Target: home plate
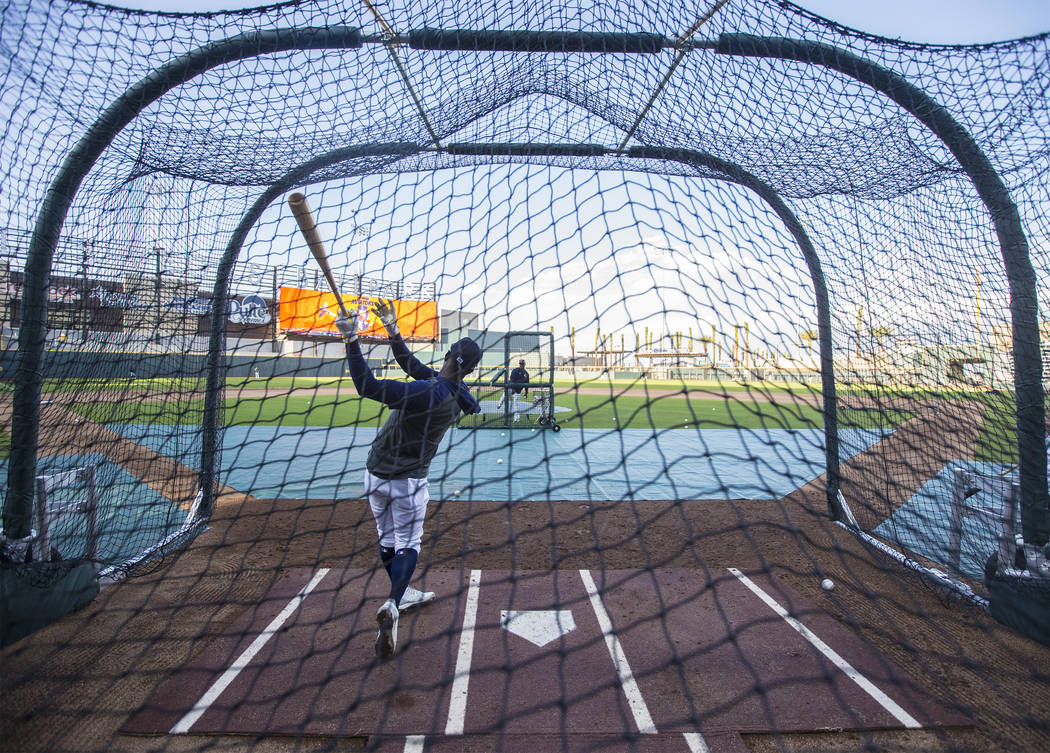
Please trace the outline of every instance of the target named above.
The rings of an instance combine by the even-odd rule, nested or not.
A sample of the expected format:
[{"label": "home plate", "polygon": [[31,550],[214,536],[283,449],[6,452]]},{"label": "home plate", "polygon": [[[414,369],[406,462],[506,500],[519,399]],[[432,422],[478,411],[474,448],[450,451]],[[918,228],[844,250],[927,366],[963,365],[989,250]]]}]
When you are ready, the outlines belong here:
[{"label": "home plate", "polygon": [[571,610],[501,610],[500,625],[507,631],[529,641],[538,647],[542,647],[577,628]]}]

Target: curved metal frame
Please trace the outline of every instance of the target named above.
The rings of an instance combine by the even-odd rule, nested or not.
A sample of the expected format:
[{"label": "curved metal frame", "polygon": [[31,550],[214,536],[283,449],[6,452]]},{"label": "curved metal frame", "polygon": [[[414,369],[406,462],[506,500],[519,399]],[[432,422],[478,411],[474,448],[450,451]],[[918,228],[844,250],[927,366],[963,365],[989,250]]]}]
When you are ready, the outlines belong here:
[{"label": "curved metal frame", "polygon": [[351,159],[370,156],[388,156],[399,158],[420,152],[418,145],[407,143],[392,143],[341,148],[331,151],[305,162],[287,173],[263,192],[244,214],[231,236],[218,265],[214,286],[209,347],[207,358],[205,404],[202,422],[203,426],[200,487],[203,494],[199,513],[204,517],[209,516],[213,507],[216,471],[219,404],[222,391],[221,353],[224,349],[226,326],[226,310],[231,275],[245,238],[266,209],[275,199],[297,185],[319,169]]},{"label": "curved metal frame", "polygon": [[763,199],[774,211],[795,239],[807,264],[813,282],[818,325],[818,338],[820,355],[823,408],[825,423],[825,458],[827,478],[827,500],[829,513],[834,520],[843,520],[844,516],[839,497],[840,484],[839,447],[836,391],[834,378],[833,345],[829,298],[820,260],[812,243],[797,217],[778,194],[767,184],[737,165],[701,152],[687,150],[646,147],[636,147],[628,151],[631,156],[673,159],[714,169],[726,175],[727,179],[750,189]]},{"label": "curved metal frame", "polygon": [[[68,155],[46,195],[34,229],[25,270],[24,301],[14,399],[8,492],[2,515],[6,536],[17,539],[28,535],[37,455],[40,385],[38,376],[46,332],[46,295],[53,255],[64,221],[81,182],[112,140],[138,113],[170,89],[213,67],[239,59],[288,50],[357,48],[364,42],[359,29],[342,27],[275,30],[242,35],[203,46],[177,58],[139,81],[108,107]],[[1025,537],[1030,544],[1045,544],[1050,526],[1043,433],[1045,417],[1041,381],[1035,279],[1018,213],[1001,179],[970,135],[933,99],[898,75],[838,48],[800,40],[765,38],[739,34],[722,34],[716,44],[703,44],[721,54],[798,60],[835,69],[888,95],[938,135],[964,167],[992,215],[1010,282],[1018,433]],[[679,154],[681,161],[704,165],[757,192],[775,210],[799,243],[814,278],[817,298],[825,411],[835,409],[830,322],[827,299],[817,256],[801,225],[776,193],[741,168],[696,151],[637,147],[626,154],[664,159],[661,155]],[[277,187],[299,175],[306,178],[330,152],[295,169],[261,195],[235,230],[217,274],[208,367],[210,381],[218,377],[219,361],[216,339],[224,336],[228,276],[239,248],[258,215],[283,189]],[[834,443],[834,460],[829,462],[829,508],[834,518],[842,517],[836,501],[831,500],[831,487],[838,484],[837,436],[828,445],[829,456]],[[218,390],[209,388],[206,400],[206,420],[217,421]],[[211,446],[212,464],[202,475],[206,495],[212,494],[215,446]]]},{"label": "curved metal frame", "polygon": [[360,30],[352,27],[283,29],[244,34],[208,44],[184,54],[155,70],[132,86],[103,112],[65,158],[43,201],[30,242],[25,270],[23,302],[12,409],[12,450],[9,460],[7,496],[3,512],[3,531],[9,539],[29,536],[37,454],[40,390],[39,374],[46,334],[47,293],[53,256],[68,211],[84,178],[119,132],[143,110],[169,90],[212,68],[241,59],[290,50],[358,48],[363,44]]},{"label": "curved metal frame", "polygon": [[990,214],[1000,245],[1003,260],[1010,287],[1015,391],[1023,538],[1028,545],[1043,546],[1050,537],[1050,497],[1047,486],[1046,419],[1042,381],[1042,361],[1039,348],[1038,310],[1036,278],[1018,211],[1005,184],[976,142],[942,105],[898,74],[836,47],[802,40],[760,37],[746,34],[721,34],[714,49],[718,54],[791,60],[823,66],[838,71],[881,92],[918,119],[946,145],[966,172]]},{"label": "curved metal frame", "polygon": [[[454,154],[501,156],[625,156],[637,159],[654,159],[684,163],[721,173],[723,179],[752,190],[772,208],[799,245],[813,281],[818,324],[825,433],[825,462],[827,477],[827,505],[832,519],[843,520],[844,516],[839,499],[840,482],[838,429],[829,298],[819,258],[811,241],[796,216],[772,188],[738,165],[697,150],[655,147],[635,147],[623,152],[592,144],[453,144],[442,150]],[[288,172],[266,190],[242,217],[229,242],[220,261],[213,293],[214,302],[208,362],[204,418],[201,487],[204,495],[201,507],[202,515],[208,515],[213,505],[218,407],[222,381],[219,366],[219,354],[225,335],[225,307],[230,275],[248,232],[274,200],[320,169],[355,157],[387,155],[396,159],[423,151],[423,147],[405,143],[396,143],[337,149],[308,161]]]}]

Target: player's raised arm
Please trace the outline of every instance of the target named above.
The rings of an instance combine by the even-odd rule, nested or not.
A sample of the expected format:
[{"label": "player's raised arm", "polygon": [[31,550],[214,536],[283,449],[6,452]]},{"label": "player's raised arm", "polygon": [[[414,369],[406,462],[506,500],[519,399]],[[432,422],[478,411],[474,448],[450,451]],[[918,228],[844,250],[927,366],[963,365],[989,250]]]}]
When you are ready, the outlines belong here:
[{"label": "player's raised arm", "polygon": [[356,322],[340,315],[334,322],[345,340],[350,374],[356,389],[361,396],[381,402],[393,408],[421,411],[428,409],[433,399],[429,386],[420,381],[409,383],[393,380],[377,379],[367,365],[359,346]]},{"label": "player's raised arm", "polygon": [[436,375],[435,371],[418,360],[409,350],[401,337],[397,323],[396,311],[393,302],[388,299],[377,299],[372,305],[372,310],[386,329],[390,342],[391,350],[398,365],[413,379],[429,379]]}]

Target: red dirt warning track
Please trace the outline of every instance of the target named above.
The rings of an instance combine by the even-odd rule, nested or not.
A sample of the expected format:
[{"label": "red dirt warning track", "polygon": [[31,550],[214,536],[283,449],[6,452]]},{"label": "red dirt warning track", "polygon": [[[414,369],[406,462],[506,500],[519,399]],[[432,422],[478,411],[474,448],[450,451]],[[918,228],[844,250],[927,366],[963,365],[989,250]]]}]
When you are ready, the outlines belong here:
[{"label": "red dirt warning track", "polygon": [[[312,571],[293,569],[193,660],[164,684],[121,731],[136,734],[202,733],[318,735],[367,738],[379,750],[416,751],[470,750],[475,745],[534,752],[545,737],[556,747],[728,753],[745,750],[738,733],[963,726],[968,720],[936,703],[849,630],[770,575],[712,571],[709,582],[689,570],[621,571],[564,570],[511,575],[508,571],[427,571],[423,585],[439,594],[434,603],[402,615],[396,658],[383,664],[374,659],[375,613],[387,590],[386,574],[360,570]],[[768,602],[780,605],[789,614],[786,621]]]}]

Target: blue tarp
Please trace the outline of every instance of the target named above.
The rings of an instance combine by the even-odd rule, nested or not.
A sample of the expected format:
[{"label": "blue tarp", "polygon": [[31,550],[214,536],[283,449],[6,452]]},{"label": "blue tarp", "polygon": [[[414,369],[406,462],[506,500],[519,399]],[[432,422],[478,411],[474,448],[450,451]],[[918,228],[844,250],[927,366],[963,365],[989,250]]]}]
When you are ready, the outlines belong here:
[{"label": "blue tarp", "polygon": [[[527,427],[501,430],[449,429],[430,470],[431,496],[444,497],[460,492],[464,498],[507,500],[526,499],[578,500],[657,499],[778,499],[825,472],[822,429],[623,429],[566,429],[558,433]],[[293,427],[237,425],[224,429],[221,462],[223,483],[258,497],[327,498],[357,497],[363,494],[362,472],[375,429],[352,427]],[[168,456],[189,443],[169,426],[115,425],[109,428]],[[890,433],[889,429],[841,431],[840,441],[843,460],[860,452]],[[199,456],[176,458],[190,467],[199,467]]]}]

